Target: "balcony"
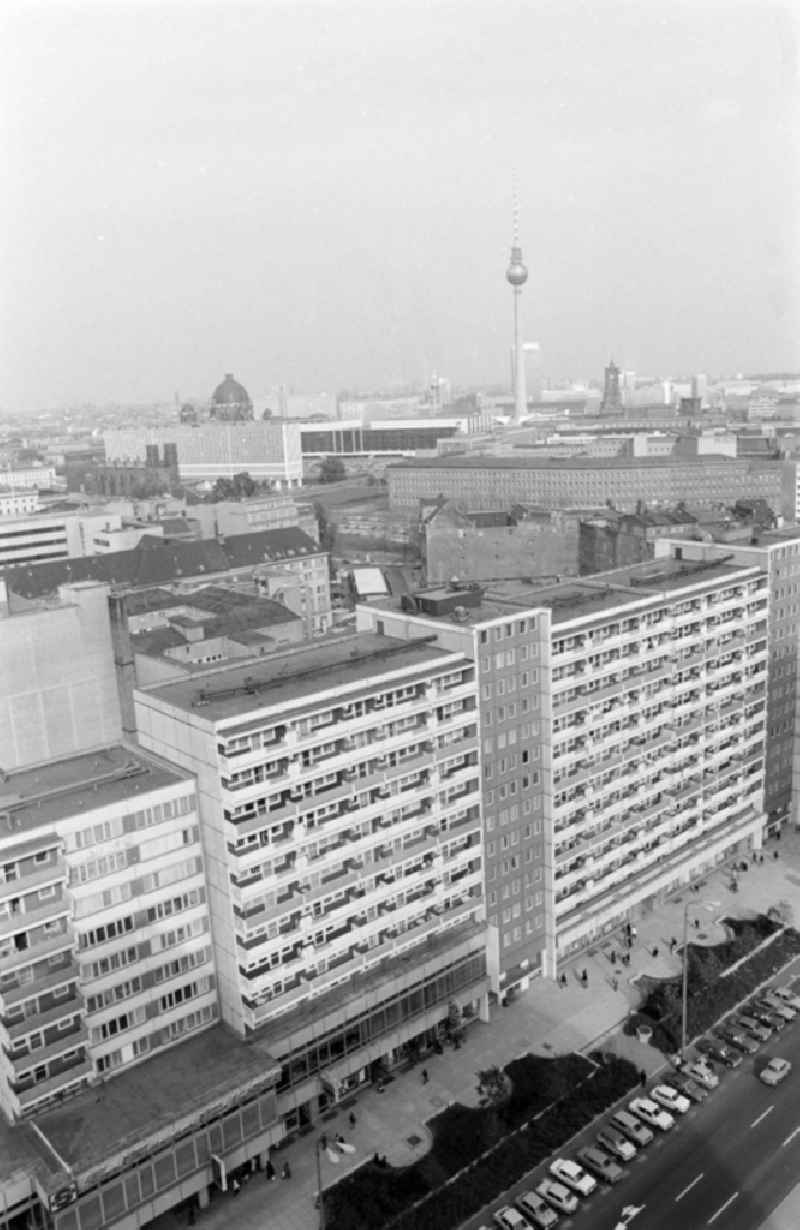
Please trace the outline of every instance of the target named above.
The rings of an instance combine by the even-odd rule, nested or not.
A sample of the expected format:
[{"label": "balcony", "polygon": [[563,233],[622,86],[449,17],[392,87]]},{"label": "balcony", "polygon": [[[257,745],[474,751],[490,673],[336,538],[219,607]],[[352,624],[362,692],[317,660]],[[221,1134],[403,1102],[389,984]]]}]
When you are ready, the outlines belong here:
[{"label": "balcony", "polygon": [[18,1087],[14,1091],[23,1113],[33,1110],[39,1102],[73,1086],[88,1084],[93,1072],[92,1063],[88,1058],[82,1056],[75,1064],[62,1070],[49,1079],[22,1087]]}]

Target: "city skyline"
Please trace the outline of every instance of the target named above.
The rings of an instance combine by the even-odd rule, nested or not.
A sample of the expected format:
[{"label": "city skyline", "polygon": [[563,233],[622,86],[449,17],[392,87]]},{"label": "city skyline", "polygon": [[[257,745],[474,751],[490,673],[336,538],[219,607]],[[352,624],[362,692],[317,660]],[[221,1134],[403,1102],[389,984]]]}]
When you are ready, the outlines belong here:
[{"label": "city skyline", "polygon": [[382,7],[318,1],[302,5],[228,6],[29,6],[5,11],[6,45],[15,47],[5,66],[6,160],[11,172],[0,232],[5,240],[0,405],[31,410],[66,403],[168,401],[175,389],[212,389],[221,370],[235,370],[255,390],[283,383],[304,389],[420,383],[437,369],[461,386],[505,383],[513,319],[504,274],[511,232],[511,168],[519,177],[520,237],[530,274],[523,307],[523,337],[540,342],[544,369],[556,377],[601,372],[609,357],[640,372],[797,370],[796,173],[792,21],[788,7],[705,2],[700,8],[620,5],[539,7],[474,3]]}]

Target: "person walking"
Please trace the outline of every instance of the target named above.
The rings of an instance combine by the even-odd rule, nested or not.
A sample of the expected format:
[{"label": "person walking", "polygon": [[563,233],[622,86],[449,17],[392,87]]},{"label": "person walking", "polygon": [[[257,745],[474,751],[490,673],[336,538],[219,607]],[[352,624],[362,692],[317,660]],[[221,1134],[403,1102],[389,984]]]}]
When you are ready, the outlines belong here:
[{"label": "person walking", "polygon": [[350,1111],[349,1118],[349,1122],[351,1129],[354,1129],[357,1121],[354,1113]]},{"label": "person walking", "polygon": [[429,1079],[429,1076],[427,1068],[423,1068],[421,1072],[421,1077],[423,1085],[428,1083]]},{"label": "person walking", "polygon": [[646,1070],[642,1069],[639,1075],[641,1089],[645,1089],[647,1082],[647,1075]]},{"label": "person walking", "polygon": [[266,1181],[275,1181],[276,1175],[274,1166],[270,1158],[268,1157],[265,1168]]},{"label": "person walking", "polygon": [[282,1179],[287,1180],[291,1179],[291,1172],[289,1162],[285,1161],[283,1165],[282,1172]]}]

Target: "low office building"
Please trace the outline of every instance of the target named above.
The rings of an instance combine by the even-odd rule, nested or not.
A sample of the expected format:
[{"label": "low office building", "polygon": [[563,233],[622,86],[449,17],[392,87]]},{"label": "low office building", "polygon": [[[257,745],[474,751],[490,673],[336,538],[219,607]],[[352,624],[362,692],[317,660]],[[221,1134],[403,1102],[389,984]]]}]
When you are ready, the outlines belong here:
[{"label": "low office building", "polygon": [[262,421],[231,421],[217,420],[190,425],[177,423],[165,427],[108,431],[104,433],[106,461],[124,465],[143,464],[151,457],[156,461],[163,456],[167,465],[176,466],[181,482],[188,482],[232,478],[238,473],[247,472],[255,481],[268,481],[281,490],[302,486],[303,470],[300,427],[297,423]]},{"label": "low office building", "polygon": [[94,554],[94,537],[106,530],[120,530],[122,522],[119,516],[101,512],[93,514],[70,508],[54,510],[52,506],[21,516],[4,516],[0,522],[0,569],[74,558]]},{"label": "low office building", "polygon": [[196,773],[222,1017],[240,1036],[260,1038],[282,1066],[278,1105],[287,1131],[371,1076],[374,1065],[399,1063],[408,1045],[427,1037],[448,1018],[453,1002],[468,1013],[485,1010],[485,942],[475,668],[462,654],[372,634],[285,652],[263,662],[135,694],[140,743]]},{"label": "low office building", "polygon": [[396,464],[386,468],[390,506],[400,511],[417,509],[421,500],[446,499],[459,500],[472,510],[507,508],[515,504],[530,504],[553,508],[580,508],[609,506],[632,513],[640,502],[673,506],[679,503],[734,504],[739,497],[762,498],[773,508],[780,507],[782,481],[780,463],[719,456],[543,459],[512,456],[483,456],[471,454],[431,460],[419,459]]},{"label": "low office building", "polygon": [[662,560],[544,588],[534,584],[424,591],[397,610],[385,604],[357,608],[358,627],[400,637],[435,636],[439,646],[472,658],[478,668],[490,970],[495,991],[526,984],[532,973],[556,974],[559,960],[599,939],[663,894],[674,891],[736,851],[759,847],[764,827],[764,756],[769,589],[766,575],[758,567]]}]

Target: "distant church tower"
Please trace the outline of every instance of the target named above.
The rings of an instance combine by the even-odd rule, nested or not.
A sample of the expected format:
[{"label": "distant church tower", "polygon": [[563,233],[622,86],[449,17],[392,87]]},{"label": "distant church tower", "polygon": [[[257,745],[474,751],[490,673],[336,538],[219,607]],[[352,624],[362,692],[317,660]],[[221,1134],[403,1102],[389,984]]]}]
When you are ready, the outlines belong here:
[{"label": "distant church tower", "polygon": [[600,408],[601,413],[614,413],[622,410],[623,404],[620,388],[620,378],[621,372],[612,359],[604,371],[604,388],[603,397]]}]

